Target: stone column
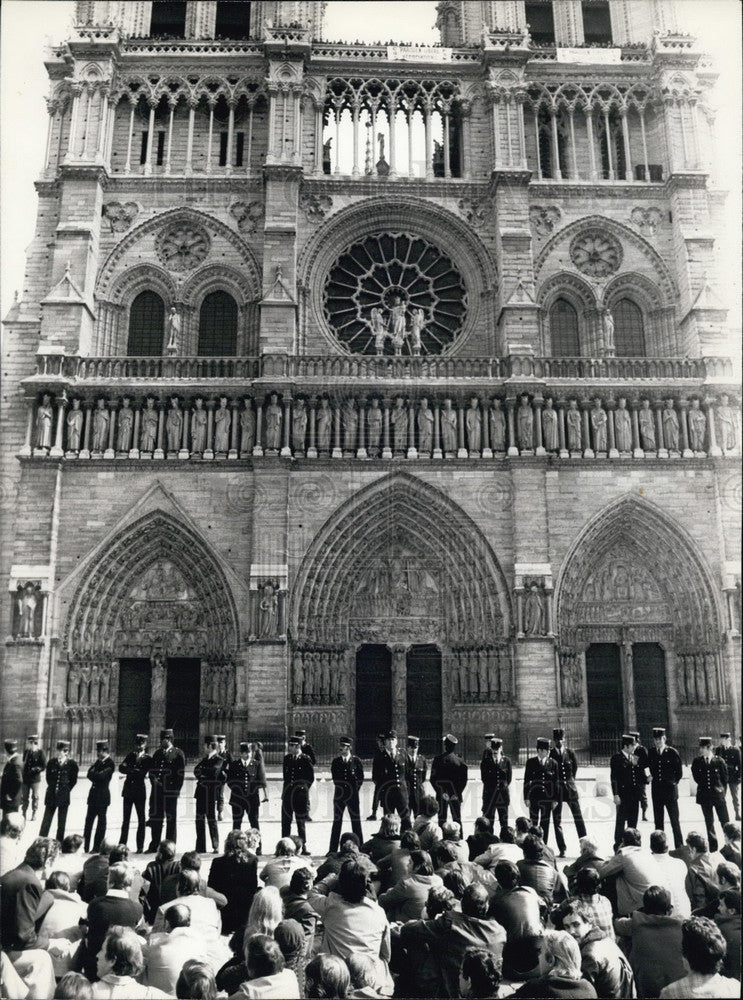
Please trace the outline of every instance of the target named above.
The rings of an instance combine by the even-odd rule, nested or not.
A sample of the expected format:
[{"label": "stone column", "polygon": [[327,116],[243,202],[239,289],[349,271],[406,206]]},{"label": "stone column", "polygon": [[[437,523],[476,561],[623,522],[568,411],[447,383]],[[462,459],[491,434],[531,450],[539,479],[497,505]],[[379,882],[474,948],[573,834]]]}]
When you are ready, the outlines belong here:
[{"label": "stone column", "polygon": [[617,459],[620,457],[616,445],[614,417],[614,413],[616,409],[616,401],[612,398],[606,401],[607,419],[608,443],[608,457],[611,459]]},{"label": "stone column", "polygon": [[458,449],[457,452],[457,458],[467,458],[469,453],[466,447],[465,434],[465,415],[464,406],[459,402],[457,408]]},{"label": "stone column", "polygon": [[392,656],[392,727],[401,732],[407,731],[407,680],[406,647],[402,645],[391,646]]},{"label": "stone column", "polygon": [[631,641],[622,641],[620,657],[625,718],[627,719],[628,728],[634,729],[636,725],[636,712],[633,667],[633,654]]},{"label": "stone column", "polygon": [[156,747],[159,743],[159,732],[165,722],[165,708],[167,680],[167,662],[164,657],[153,657],[152,664],[151,696],[149,725],[150,733],[150,745]]},{"label": "stone column", "polygon": [[689,444],[688,423],[688,401],[685,399],[679,399],[678,408],[679,415],[681,454],[683,458],[693,458],[693,452],[690,448]]},{"label": "stone column", "polygon": [[133,406],[134,412],[134,418],[132,439],[131,446],[129,453],[129,458],[138,459],[140,456],[139,444],[140,440],[141,406]]},{"label": "stone column", "polygon": [[366,407],[363,400],[359,404],[358,414],[359,428],[358,446],[356,454],[356,458],[363,459],[368,458],[368,453],[365,444],[365,433]]},{"label": "stone column", "polygon": [[418,453],[415,444],[415,435],[416,413],[412,400],[408,407],[408,440],[407,459],[414,459],[418,457]]},{"label": "stone column", "polygon": [[288,393],[281,396],[284,407],[284,415],[283,442],[280,453],[281,457],[291,457],[290,437],[291,433],[291,409],[292,397]]},{"label": "stone column", "polygon": [[505,401],[507,413],[507,421],[508,443],[507,456],[519,456],[519,450],[516,443],[515,422],[515,417],[514,410],[516,403],[515,398],[507,397]]},{"label": "stone column", "polygon": [[189,457],[189,442],[188,438],[191,415],[187,402],[184,400],[182,408],[183,425],[182,430],[181,447],[178,453],[179,460],[187,460]]},{"label": "stone column", "polygon": [[153,452],[153,459],[164,459],[165,455],[163,447],[164,443],[165,402],[160,401],[156,401],[156,405],[158,412],[158,420],[157,435],[155,444],[155,448]]},{"label": "stone column", "polygon": [[490,423],[489,419],[490,413],[490,399],[486,397],[483,404],[482,409],[482,458],[493,458],[493,452],[490,446],[490,440],[489,435]]},{"label": "stone column", "polygon": [[331,448],[331,459],[339,459],[343,457],[341,442],[341,408],[337,400],[333,409],[333,424]]},{"label": "stone column", "polygon": [[214,460],[213,439],[215,400],[210,399],[205,402],[205,406],[207,413],[207,429],[205,447],[202,457],[203,460]]},{"label": "stone column", "polygon": [[538,392],[533,396],[534,415],[536,430],[536,447],[535,454],[538,456],[543,456],[547,454],[543,441],[542,414],[543,397]]},{"label": "stone column", "polygon": [[263,405],[256,399],[256,422],[255,441],[253,449],[253,456],[260,457],[264,454],[262,443]]},{"label": "stone column", "polygon": [[64,453],[62,445],[63,441],[63,432],[66,408],[68,401],[64,390],[59,399],[57,406],[57,419],[54,443],[50,451],[50,458],[62,458]]},{"label": "stone column", "polygon": [[669,453],[664,438],[663,420],[662,417],[664,405],[663,401],[656,401],[654,405],[656,421],[657,445],[657,454],[659,458],[669,458]]},{"label": "stone column", "polygon": [[632,435],[633,449],[633,458],[644,458],[644,451],[640,446],[638,410],[640,405],[638,400],[632,400],[630,404],[631,414]]},{"label": "stone column", "polygon": [[390,422],[389,401],[385,399],[382,405],[383,410],[382,459],[392,459],[392,452],[390,440]]},{"label": "stone column", "polygon": [[32,451],[32,437],[34,421],[34,400],[29,400],[26,405],[27,407],[27,419],[24,440],[24,442],[19,452],[19,457],[31,457]]},{"label": "stone column", "polygon": [[707,415],[707,420],[709,444],[708,456],[712,457],[722,457],[722,451],[716,440],[716,432],[714,406],[715,401],[714,397],[709,396],[704,399],[704,403]]},{"label": "stone column", "polygon": [[432,455],[433,459],[442,459],[443,455],[440,438],[440,404],[437,399],[434,403],[433,442],[433,448]]},{"label": "stone column", "polygon": [[590,411],[591,405],[589,400],[582,400],[580,403],[582,414],[583,435],[585,446],[583,452],[583,458],[595,458],[595,451],[591,448],[590,419]]},{"label": "stone column", "polygon": [[316,399],[308,400],[309,410],[309,441],[306,456],[308,459],[317,458],[316,437],[316,411],[317,403]]},{"label": "stone column", "polygon": [[115,458],[115,447],[116,414],[118,405],[117,400],[112,400],[109,404],[109,426],[108,447],[104,450],[103,459],[111,459]]},{"label": "stone column", "polygon": [[569,458],[569,452],[566,445],[565,414],[565,400],[559,400],[556,404],[558,419],[558,431],[559,453],[559,458]]}]

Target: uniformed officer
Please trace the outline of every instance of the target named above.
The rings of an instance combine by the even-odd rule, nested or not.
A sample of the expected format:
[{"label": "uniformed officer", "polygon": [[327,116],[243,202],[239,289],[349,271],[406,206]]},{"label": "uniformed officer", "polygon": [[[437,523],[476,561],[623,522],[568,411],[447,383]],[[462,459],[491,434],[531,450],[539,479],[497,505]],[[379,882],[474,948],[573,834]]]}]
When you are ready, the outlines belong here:
[{"label": "uniformed officer", "polygon": [[539,825],[543,832],[543,838],[546,844],[549,831],[550,817],[557,800],[557,766],[554,760],[549,757],[549,742],[547,738],[539,737],[536,742],[536,756],[528,759],[525,767],[523,791],[524,802],[528,807],[531,825]]},{"label": "uniformed officer", "polygon": [[136,810],[137,820],[136,845],[138,854],[143,852],[146,826],[145,814],[146,798],[146,778],[151,768],[153,758],[147,751],[148,735],[140,733],[135,738],[136,748],[129,752],[119,766],[119,771],[126,776],[122,790],[123,812],[122,826],[119,843],[127,845],[132,807]]},{"label": "uniformed officer", "polygon": [[732,746],[730,732],[722,732],[720,736],[720,744],[716,749],[715,753],[725,761],[728,773],[728,785],[733,803],[735,820],[739,822],[741,818],[739,790],[741,781],[741,751],[739,747]]},{"label": "uniformed officer", "polygon": [[494,818],[497,810],[501,831],[508,826],[508,810],[510,803],[510,786],[512,779],[512,766],[510,760],[502,754],[503,740],[489,732],[485,737],[485,747],[480,766],[481,777],[483,785],[482,814],[494,824]]},{"label": "uniformed officer", "polygon": [[225,734],[216,734],[217,746],[217,752],[223,761],[224,781],[219,784],[217,791],[217,797],[216,801],[217,811],[217,818],[220,823],[223,819],[224,799],[225,784],[229,766],[233,759],[231,752],[227,748]]},{"label": "uniformed officer", "polygon": [[218,854],[219,846],[219,838],[216,814],[217,790],[225,781],[224,762],[217,752],[218,740],[217,735],[208,735],[204,740],[205,756],[195,765],[194,772],[196,782],[194,794],[195,804],[196,851],[203,854],[206,850],[206,825],[208,825],[213,852]]},{"label": "uniformed officer", "polygon": [[21,806],[23,781],[22,776],[22,764],[18,752],[18,745],[16,740],[10,739],[3,742],[6,755],[6,760],[0,780],[0,805],[3,815],[12,812],[18,812]]},{"label": "uniformed officer", "polygon": [[385,737],[384,733],[377,734],[377,745],[373,755],[371,775],[374,790],[372,802],[372,810],[366,821],[375,821],[378,807],[381,787],[381,781],[384,763],[383,758],[384,753]]},{"label": "uniformed officer", "polygon": [[397,812],[400,817],[402,831],[412,828],[410,814],[407,775],[408,768],[407,755],[399,751],[396,730],[391,730],[384,734],[384,746],[380,754],[378,775],[379,803],[385,815]]},{"label": "uniformed officer", "polygon": [[560,857],[564,857],[566,846],[561,824],[563,803],[567,802],[573,816],[579,839],[587,834],[579,802],[579,793],[575,779],[578,765],[574,751],[564,745],[564,729],[558,728],[553,730],[553,745],[549,755],[557,765],[557,801],[553,811],[554,831]]},{"label": "uniformed officer", "polygon": [[648,821],[647,812],[648,805],[647,792],[647,784],[649,780],[647,772],[648,764],[648,750],[641,742],[641,735],[639,731],[635,731],[628,734],[634,737],[636,745],[634,752],[634,756],[636,760],[636,765],[639,769],[643,779],[642,784],[642,792],[640,800],[641,814],[642,821]]},{"label": "uniformed officer", "polygon": [[314,781],[314,768],[309,757],[302,752],[300,736],[289,737],[289,752],[283,757],[282,814],[281,827],[282,837],[290,836],[292,821],[296,815],[297,832],[303,846],[302,853],[309,856],[310,852],[306,844],[306,821],[309,804],[309,790]]},{"label": "uniformed officer", "polygon": [[56,743],[57,754],[49,760],[46,769],[47,786],[44,800],[45,808],[39,833],[42,838],[47,836],[55,813],[58,809],[56,839],[61,842],[64,838],[67,812],[70,804],[70,796],[78,777],[78,764],[70,757],[70,741],[61,740]]},{"label": "uniformed officer", "polygon": [[[300,741],[301,752],[309,758],[314,768],[317,764],[316,754],[312,746],[307,742],[305,729],[296,729],[295,736],[299,737]],[[305,818],[305,822],[312,822],[313,820],[310,814],[310,802],[308,797],[307,814]]]},{"label": "uniformed officer", "polygon": [[622,746],[621,751],[614,753],[610,760],[610,777],[613,797],[616,807],[616,814],[614,834],[614,852],[618,850],[622,842],[622,835],[625,827],[636,829],[642,793],[645,788],[645,778],[638,767],[636,754],[637,742],[634,734],[623,734],[621,738]]},{"label": "uniformed officer", "polygon": [[655,829],[664,830],[664,809],[667,810],[673,833],[675,848],[679,849],[684,845],[680,826],[678,802],[678,783],[681,779],[683,770],[681,759],[677,751],[666,744],[666,730],[662,727],[655,727],[652,732],[654,745],[648,752],[648,765],[652,779],[651,796],[653,805]]},{"label": "uniformed officer", "polygon": [[729,778],[726,764],[723,758],[713,753],[711,737],[703,736],[699,738],[700,755],[693,760],[691,767],[692,776],[697,786],[696,803],[701,806],[706,826],[710,853],[718,850],[718,843],[714,828],[714,811],[722,827],[730,820],[726,802],[726,789]]},{"label": "uniformed officer", "polygon": [[363,844],[363,837],[360,816],[359,792],[364,780],[364,773],[361,760],[351,753],[352,740],[345,736],[339,739],[340,754],[331,761],[331,775],[334,785],[333,810],[333,821],[330,838],[329,853],[338,851],[344,812],[348,809],[352,830]]},{"label": "uniformed officer", "polygon": [[407,777],[409,801],[409,805],[413,818],[419,814],[420,801],[424,794],[423,787],[428,775],[428,766],[426,758],[421,755],[419,751],[420,740],[418,736],[408,735],[407,743],[408,773]]},{"label": "uniformed officer", "polygon": [[239,830],[246,811],[250,828],[260,830],[259,819],[260,792],[263,791],[263,802],[268,802],[266,776],[262,755],[258,755],[250,743],[243,741],[240,745],[240,756],[231,760],[227,770],[227,784],[231,793],[230,802],[233,819],[233,830]]},{"label": "uniformed officer", "polygon": [[27,739],[27,745],[23,755],[23,775],[22,808],[24,818],[26,817],[30,798],[32,805],[32,822],[36,817],[39,801],[39,788],[42,772],[46,769],[47,761],[44,751],[39,748],[39,734],[31,734]]},{"label": "uniformed officer", "polygon": [[110,783],[115,770],[115,764],[109,753],[109,746],[107,740],[97,740],[96,744],[97,758],[88,770],[87,777],[91,784],[87,799],[87,808],[84,826],[84,849],[87,854],[90,849],[90,844],[94,823],[96,824],[96,831],[93,840],[93,851],[97,852],[105,836],[107,821],[107,810],[111,800],[110,791]]},{"label": "uniformed officer", "polygon": [[453,820],[461,825],[461,806],[463,794],[468,780],[467,765],[457,751],[458,739],[450,733],[444,736],[444,752],[433,758],[431,770],[431,780],[439,806],[439,822],[442,826],[446,820],[449,809]]},{"label": "uniformed officer", "polygon": [[153,755],[149,775],[151,786],[148,824],[151,829],[151,840],[146,853],[156,852],[161,840],[163,823],[166,823],[166,839],[176,842],[177,834],[177,812],[178,800],[185,777],[185,757],[182,751],[173,744],[174,733],[172,728],[165,728],[160,731],[161,745]]}]

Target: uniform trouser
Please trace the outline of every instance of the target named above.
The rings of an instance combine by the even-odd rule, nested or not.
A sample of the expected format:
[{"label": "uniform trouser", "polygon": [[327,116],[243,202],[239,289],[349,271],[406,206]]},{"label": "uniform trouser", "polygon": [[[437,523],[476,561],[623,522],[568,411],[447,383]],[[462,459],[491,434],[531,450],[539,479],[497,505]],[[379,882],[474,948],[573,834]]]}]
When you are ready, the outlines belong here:
[{"label": "uniform trouser", "polygon": [[614,834],[614,843],[613,845],[615,852],[621,844],[622,840],[622,835],[625,827],[633,829],[637,826],[638,817],[640,806],[640,798],[634,797],[628,798],[620,798],[620,803],[616,809],[616,814]]},{"label": "uniform trouser", "polygon": [[664,808],[668,814],[674,838],[674,845],[677,850],[683,846],[683,838],[680,825],[678,801],[676,787],[671,791],[661,788],[656,788],[654,783],[651,789],[651,794],[654,816],[654,825],[656,830],[664,830]]},{"label": "uniform trouser", "polygon": [[309,789],[304,785],[289,786],[284,788],[282,792],[282,803],[281,824],[282,838],[290,835],[292,821],[296,817],[298,835],[304,846],[306,846],[306,822],[309,805]]},{"label": "uniform trouser", "polygon": [[408,790],[408,802],[412,818],[418,816],[420,812],[420,800],[423,794],[422,792]]},{"label": "uniform trouser", "polygon": [[28,784],[24,782],[22,786],[22,812],[25,819],[27,812],[30,798],[32,805],[32,819],[36,815],[39,803],[39,793],[40,781],[36,781]]},{"label": "uniform trouser", "polygon": [[496,811],[497,812],[501,831],[508,825],[508,815],[509,799],[504,799],[503,792],[497,788],[493,788],[483,787],[482,814],[494,824]]},{"label": "uniform trouser", "polygon": [[380,797],[381,789],[379,784],[375,784],[372,802],[371,813],[375,816],[380,803]]},{"label": "uniform trouser", "polygon": [[105,836],[107,824],[107,804],[88,803],[87,808],[84,826],[84,849],[87,854],[89,852],[91,836],[94,824],[97,822],[95,835],[93,839],[93,851],[97,852]]},{"label": "uniform trouser", "polygon": [[61,842],[63,840],[65,833],[66,820],[69,804],[58,805],[54,804],[46,804],[39,833],[39,837],[47,837],[56,810],[57,812],[57,824],[56,839]]},{"label": "uniform trouser", "polygon": [[146,791],[144,787],[133,795],[127,795],[123,797],[123,812],[122,825],[119,843],[126,844],[128,840],[130,820],[133,806],[136,811],[137,819],[136,844],[137,852],[142,853],[144,846],[146,823],[145,813]]},{"label": "uniform trouser", "polygon": [[247,812],[248,816],[248,823],[250,828],[260,830],[259,819],[259,795],[255,794],[241,800],[231,798],[231,804],[233,819],[233,830],[240,830],[244,814]]},{"label": "uniform trouser", "polygon": [[400,817],[402,831],[412,828],[407,788],[402,788],[396,785],[380,788],[379,793],[379,802],[385,815],[397,812]]},{"label": "uniform trouser", "polygon": [[149,807],[149,819],[148,824],[151,829],[151,838],[150,849],[156,850],[162,838],[163,821],[166,826],[166,839],[176,842],[177,836],[177,820],[178,792],[166,792],[159,784],[152,784]]},{"label": "uniform trouser", "polygon": [[565,852],[566,846],[562,826],[562,809],[563,803],[566,803],[570,809],[574,820],[578,837],[584,837],[586,834],[586,829],[578,799],[559,799],[555,805],[553,812],[554,833],[558,848],[560,852]]},{"label": "uniform trouser", "polygon": [[220,818],[221,818],[223,812],[224,804],[224,785],[220,784],[217,788],[216,793],[216,806],[217,812]]},{"label": "uniform trouser", "polygon": [[443,798],[443,796],[438,796],[439,812],[438,816],[440,825],[443,825],[446,821],[449,809],[451,812],[451,817],[453,821],[459,823],[461,833],[461,801],[459,798],[453,799]]},{"label": "uniform trouser", "polygon": [[353,833],[359,838],[360,843],[363,843],[363,837],[360,816],[359,792],[343,788],[339,789],[336,785],[333,802],[333,821],[330,838],[329,853],[337,851],[339,845],[344,813],[347,808]]},{"label": "uniform trouser", "polygon": [[196,851],[202,853],[206,851],[206,826],[208,825],[212,847],[215,852],[218,848],[219,838],[216,811],[217,800],[216,789],[204,787],[197,787],[195,795],[196,812],[195,817],[196,839]]},{"label": "uniform trouser", "polygon": [[554,800],[538,798],[528,799],[530,822],[531,826],[538,826],[542,829],[543,835],[543,839],[546,844],[548,838],[550,823],[550,817],[556,804]]},{"label": "uniform trouser", "polygon": [[729,782],[729,788],[732,800],[734,811],[735,820],[740,821],[741,814],[740,809],[740,799],[739,795],[740,789],[740,782]]},{"label": "uniform trouser", "polygon": [[644,817],[645,819],[648,807],[647,787],[648,786],[644,785],[641,790],[639,802],[641,807],[643,819]]},{"label": "uniform trouser", "polygon": [[716,812],[721,826],[730,821],[726,802],[724,796],[719,796],[711,802],[699,804],[705,820],[710,853],[717,852],[718,846],[718,841],[715,833],[714,824],[714,813]]}]

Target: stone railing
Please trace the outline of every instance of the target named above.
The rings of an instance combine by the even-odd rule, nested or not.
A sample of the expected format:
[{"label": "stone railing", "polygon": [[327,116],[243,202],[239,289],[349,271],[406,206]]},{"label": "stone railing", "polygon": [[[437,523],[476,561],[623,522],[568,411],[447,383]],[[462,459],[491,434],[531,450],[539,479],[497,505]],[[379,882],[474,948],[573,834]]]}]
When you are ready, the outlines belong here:
[{"label": "stone railing", "polygon": [[255,357],[169,357],[157,356],[135,357],[82,357],[54,354],[39,354],[37,358],[37,374],[79,380],[110,380],[205,379],[252,379],[260,376],[260,359]]}]

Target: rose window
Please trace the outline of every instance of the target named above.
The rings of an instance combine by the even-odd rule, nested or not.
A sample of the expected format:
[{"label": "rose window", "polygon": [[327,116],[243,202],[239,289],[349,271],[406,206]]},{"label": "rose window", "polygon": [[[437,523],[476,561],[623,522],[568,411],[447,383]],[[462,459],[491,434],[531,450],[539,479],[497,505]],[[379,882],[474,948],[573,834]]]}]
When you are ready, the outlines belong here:
[{"label": "rose window", "polygon": [[442,353],[460,333],[465,316],[467,295],[464,281],[451,260],[436,247],[422,238],[399,233],[383,233],[365,237],[347,248],[331,268],[325,283],[323,298],[325,316],[334,334],[349,352],[362,354],[409,355],[434,355]]},{"label": "rose window", "polygon": [[192,269],[203,261],[209,253],[210,241],[207,232],[199,226],[184,223],[174,225],[161,232],[156,241],[156,248],[159,258],[168,269],[174,271],[183,271]]},{"label": "rose window", "polygon": [[578,270],[592,277],[604,277],[616,271],[620,266],[623,254],[621,244],[612,236],[597,230],[588,230],[575,237],[570,246],[570,256],[573,263]]}]

